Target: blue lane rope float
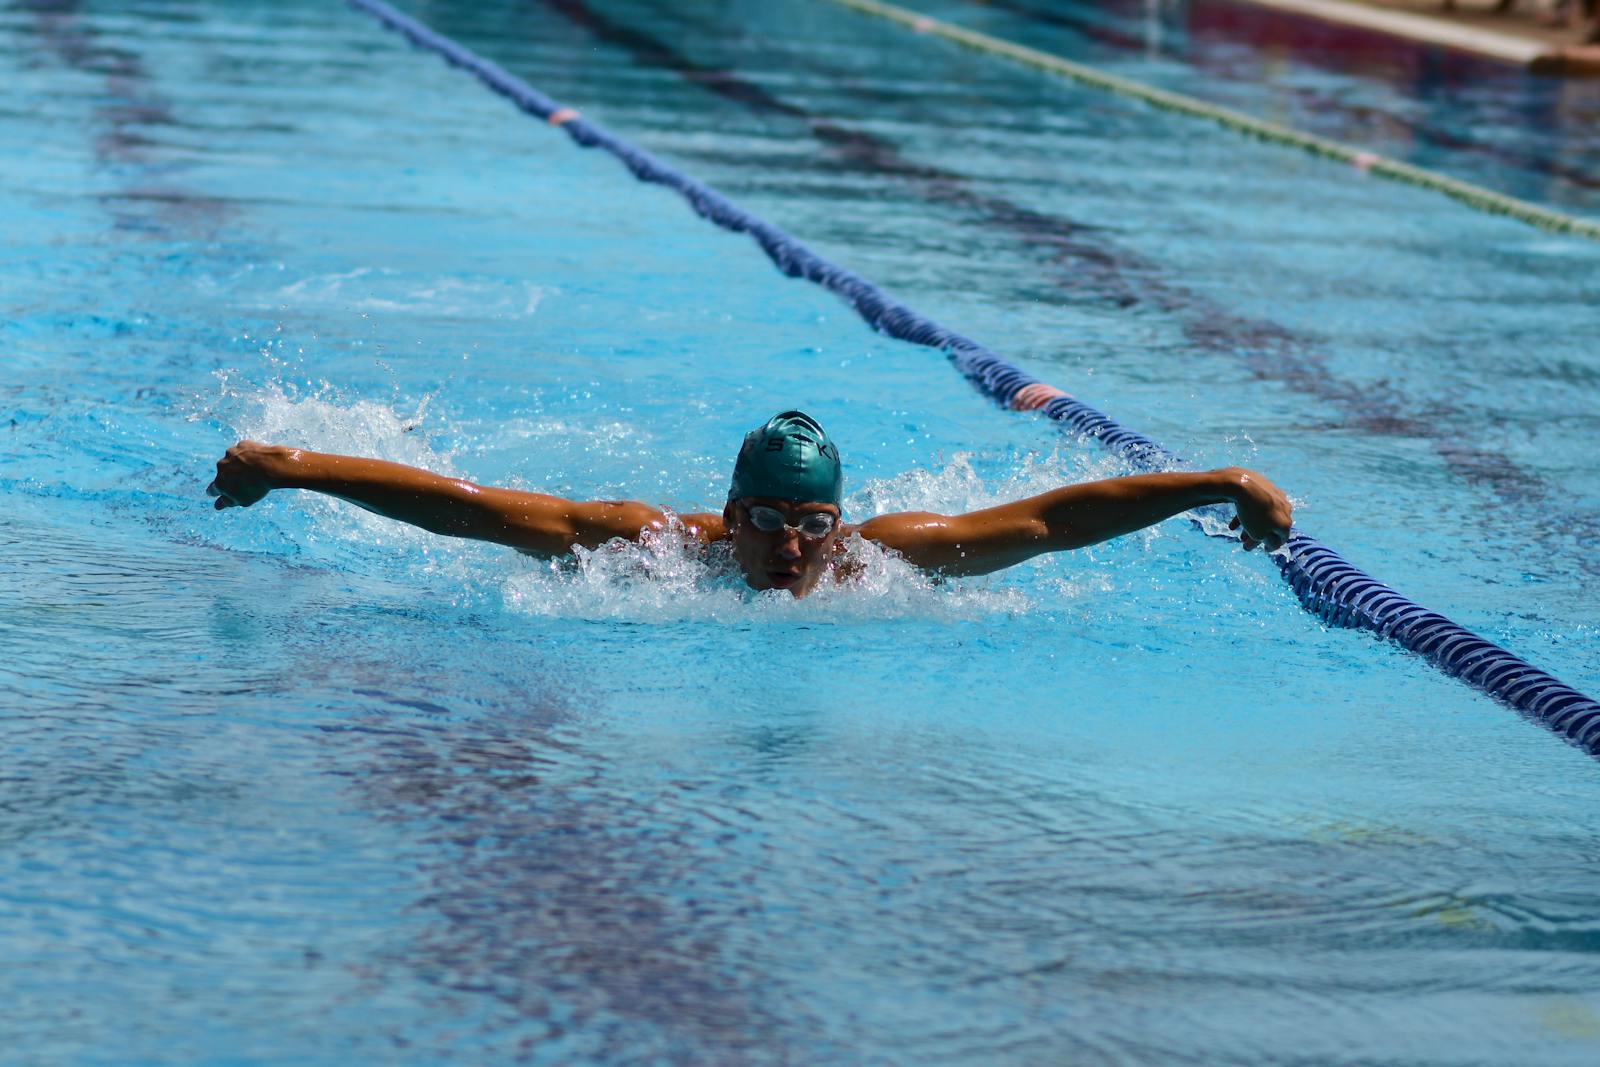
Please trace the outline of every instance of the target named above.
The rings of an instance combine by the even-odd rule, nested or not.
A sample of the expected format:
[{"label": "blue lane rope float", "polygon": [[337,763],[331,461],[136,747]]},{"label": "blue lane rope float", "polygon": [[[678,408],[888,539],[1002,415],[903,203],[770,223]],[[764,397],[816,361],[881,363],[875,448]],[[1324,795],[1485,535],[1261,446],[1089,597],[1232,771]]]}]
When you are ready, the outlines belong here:
[{"label": "blue lane rope float", "polygon": [[[700,216],[730,231],[749,234],[784,275],[806,279],[838,295],[874,330],[900,340],[941,350],[976,387],[1002,405],[1017,411],[1037,411],[1146,469],[1173,469],[1184,465],[1173,452],[1060,389],[1036,379],[982,345],[939,324],[895,300],[853,272],[824,260],[795,238],[740,208],[716,191],[549,98],[510,73],[379,0],[347,0],[414,42],[468,71],[529,114],[561,128],[580,146],[602,148],[616,156],[638,179],[675,189]],[[1600,703],[1489,641],[1410,600],[1361,571],[1326,546],[1296,528],[1283,550],[1271,557],[1303,606],[1330,625],[1368,630],[1426,658],[1439,669],[1487,693],[1594,756],[1600,756]]]}]

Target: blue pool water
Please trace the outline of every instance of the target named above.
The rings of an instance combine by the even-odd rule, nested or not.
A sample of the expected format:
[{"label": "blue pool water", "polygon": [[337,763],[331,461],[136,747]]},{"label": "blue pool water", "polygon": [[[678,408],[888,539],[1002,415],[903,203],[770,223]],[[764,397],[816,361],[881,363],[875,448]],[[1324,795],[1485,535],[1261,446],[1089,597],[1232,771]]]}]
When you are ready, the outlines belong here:
[{"label": "blue pool water", "polygon": [[[739,433],[780,406],[813,410],[842,442],[850,512],[967,508],[1124,468],[1036,417],[997,411],[930,352],[871,335],[833,298],[776,274],[761,254],[338,3],[58,2],[0,8],[4,68],[0,376],[0,635],[0,908],[8,1061],[34,1063],[650,1062],[1591,1064],[1600,1050],[1600,788],[1592,760],[1404,653],[1305,615],[1268,563],[1174,524],[990,578],[934,585],[874,556],[865,583],[800,601],[741,595],[669,543],[553,566],[404,529],[334,502],[281,494],[246,512],[212,513],[202,491],[219,452],[240,435],[383,456],[490,482],[698,509],[719,502]],[[1472,212],[1459,204],[1077,88],[814,2],[416,2],[407,8],[558,98],[679,164],[897,295],[1193,459],[1260,466],[1294,493],[1303,525],[1383,580],[1594,694],[1600,496],[1596,246]],[[1427,109],[1390,80],[1286,59],[1287,74]],[[1482,107],[1512,109],[1548,87],[1507,76],[1481,83]],[[1216,81],[1180,52],[1159,58],[1169,80]],[[1237,81],[1227,91],[1267,114],[1277,90]],[[1537,138],[1506,129],[1524,160],[1542,159]],[[1572,182],[1545,202],[1585,208]],[[1468,172],[1472,153],[1433,148]]]},{"label": "blue pool water", "polygon": [[1051,3],[1047,0],[912,0],[916,9],[989,34],[1027,43],[1107,69],[1430,168],[1504,192],[1593,217],[1600,211],[1600,88],[1592,80],[1532,77],[1510,64],[1444,48],[1424,46],[1355,27],[1282,13],[1241,0],[1191,0],[1187,3],[1109,0],[1093,5]]}]

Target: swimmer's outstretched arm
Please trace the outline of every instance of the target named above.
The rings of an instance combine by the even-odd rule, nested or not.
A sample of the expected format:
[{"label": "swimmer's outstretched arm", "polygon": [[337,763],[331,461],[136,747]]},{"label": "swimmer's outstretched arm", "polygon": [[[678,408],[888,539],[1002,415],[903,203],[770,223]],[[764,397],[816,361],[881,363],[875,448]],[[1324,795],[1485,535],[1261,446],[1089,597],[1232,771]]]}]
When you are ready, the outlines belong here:
[{"label": "swimmer's outstretched arm", "polygon": [[339,497],[375,513],[440,534],[495,542],[540,555],[561,555],[576,546],[593,548],[615,537],[635,540],[644,529],[666,521],[661,510],[631,501],[577,502],[549,495],[482,486],[392,462],[316,452],[241,440],[218,461],[216,478],[208,488],[217,509],[250,506],[275,489],[306,489]]},{"label": "swimmer's outstretched arm", "polygon": [[857,528],[862,536],[896,550],[920,567],[953,575],[982,574],[1005,568],[1040,554],[1083,547],[1146,527],[1195,507],[1216,503],[1233,504],[1237,513],[1230,527],[1240,530],[1244,549],[1261,544],[1274,551],[1288,536],[1293,510],[1285,494],[1260,474],[1237,467],[1204,472],[1178,472],[1134,476],[1077,484],[1000,506],[953,517],[928,513],[901,513],[875,517]]}]

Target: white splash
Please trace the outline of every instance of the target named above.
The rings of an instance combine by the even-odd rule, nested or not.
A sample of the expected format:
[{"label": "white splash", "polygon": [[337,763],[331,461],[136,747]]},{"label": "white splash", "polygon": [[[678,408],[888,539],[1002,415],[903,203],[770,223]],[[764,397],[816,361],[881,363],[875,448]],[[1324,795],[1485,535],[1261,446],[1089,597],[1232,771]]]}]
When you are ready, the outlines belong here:
[{"label": "white splash", "polygon": [[270,307],[329,308],[359,312],[395,312],[450,317],[521,319],[533,316],[548,293],[544,288],[527,282],[483,276],[408,277],[390,268],[362,268],[347,271],[308,276],[283,287],[270,298]]},{"label": "white splash", "polygon": [[[458,476],[451,452],[435,449],[424,431],[432,394],[419,398],[409,410],[367,399],[349,400],[326,382],[311,386],[304,394],[292,384],[271,383],[260,387],[237,387],[226,373],[220,374],[220,402],[210,414],[230,424],[236,438],[293,445],[316,451],[383,459],[454,477]],[[445,547],[457,543],[374,514],[346,502],[317,494],[293,494],[292,507],[264,506],[271,517],[252,521],[271,521],[283,526],[283,533],[302,548],[381,548],[392,553],[421,554],[420,565],[430,572],[449,567],[449,558],[461,552]],[[463,559],[460,570],[465,575],[471,569]]]},{"label": "white splash", "polygon": [[846,542],[840,572],[848,576],[824,582],[806,598],[797,599],[785,591],[751,591],[744,583],[725,545],[704,546],[671,514],[665,528],[647,534],[637,543],[614,540],[594,550],[577,549],[570,558],[526,563],[503,584],[503,598],[508,609],[535,615],[637,622],[709,621],[732,624],[793,621],[835,623],[899,617],[965,619],[1024,613],[1034,608],[1031,600],[1022,590],[994,588],[989,581],[942,583],[875,544],[854,536]]},{"label": "white splash", "polygon": [[986,481],[973,466],[973,453],[958,453],[939,469],[917,468],[891,478],[870,480],[845,500],[845,514],[858,520],[891,512],[928,510],[946,514],[959,513],[991,507],[1075,483],[1128,473],[1125,463],[1113,455],[1063,452],[1059,447],[1047,455],[1025,455],[1016,468],[998,480]]},{"label": "white splash", "polygon": [[297,388],[274,383],[258,388],[238,388],[224,375],[220,377],[222,398],[238,408],[231,416],[235,430],[240,437],[272,442],[287,442],[315,450],[385,459],[452,475],[452,454],[434,450],[422,430],[433,395],[423,395],[409,412],[368,399],[348,400],[329,383],[321,383],[304,395]]}]

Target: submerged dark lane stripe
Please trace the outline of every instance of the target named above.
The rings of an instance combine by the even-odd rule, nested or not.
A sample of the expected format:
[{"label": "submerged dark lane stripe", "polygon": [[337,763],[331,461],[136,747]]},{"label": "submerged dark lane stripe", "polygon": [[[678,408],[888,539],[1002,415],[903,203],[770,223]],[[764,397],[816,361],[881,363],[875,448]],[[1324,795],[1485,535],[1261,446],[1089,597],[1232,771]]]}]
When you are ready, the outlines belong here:
[{"label": "submerged dark lane stripe", "polygon": [[[700,65],[659,38],[604,16],[582,0],[539,0],[581,28],[646,66],[667,69],[689,82],[760,113],[779,115],[803,123],[837,158],[865,173],[902,179],[930,200],[978,213],[1051,254],[1045,264],[1055,268],[1068,291],[1086,290],[1119,307],[1144,304],[1174,317],[1187,340],[1204,350],[1240,357],[1256,379],[1279,383],[1337,409],[1348,427],[1378,436],[1401,436],[1427,441],[1448,469],[1469,484],[1511,501],[1544,500],[1553,492],[1546,481],[1497,452],[1485,449],[1407,411],[1405,403],[1388,388],[1341,381],[1315,349],[1317,342],[1278,323],[1234,315],[1209,298],[1164,280],[1161,266],[1104,238],[1096,242],[1071,236],[1105,231],[1069,218],[1048,214],[973,190],[967,176],[906,158],[895,145],[876,135],[847,127],[785,100],[731,70]],[[1552,533],[1586,529],[1600,538],[1600,524],[1587,516],[1552,515],[1547,524]],[[1435,417],[1466,419],[1467,412],[1447,405],[1434,406]],[[810,55],[806,61],[836,83],[843,75]],[[1600,574],[1600,561],[1578,557],[1580,567]]]},{"label": "submerged dark lane stripe", "polygon": [[916,185],[927,199],[983,214],[1034,245],[1050,249],[1089,271],[1089,277],[1073,279],[1102,298],[1123,306],[1139,302],[1139,297],[1124,276],[1125,266],[1110,249],[1071,236],[1101,229],[1080,221],[1035,211],[1001,198],[986,196],[972,190],[966,176],[905,157],[895,145],[876,135],[839,124],[786,101],[732,71],[700,65],[655,36],[603,16],[581,0],[539,0],[545,5],[602,41],[627,53],[638,65],[672,71],[686,81],[756,112],[786,117],[802,123],[838,160],[865,174],[888,175]]},{"label": "submerged dark lane stripe", "polygon": [[[70,69],[103,78],[103,93],[92,114],[99,128],[92,141],[94,157],[128,178],[118,188],[96,195],[118,231],[213,239],[233,213],[226,201],[187,190],[171,182],[172,172],[192,169],[193,163],[175,163],[150,150],[156,143],[145,131],[152,127],[183,127],[136,53],[120,45],[84,12],[82,0],[24,0],[16,9],[31,17],[30,32],[38,36],[48,50]],[[148,210],[135,210],[141,204],[153,205]]]}]

